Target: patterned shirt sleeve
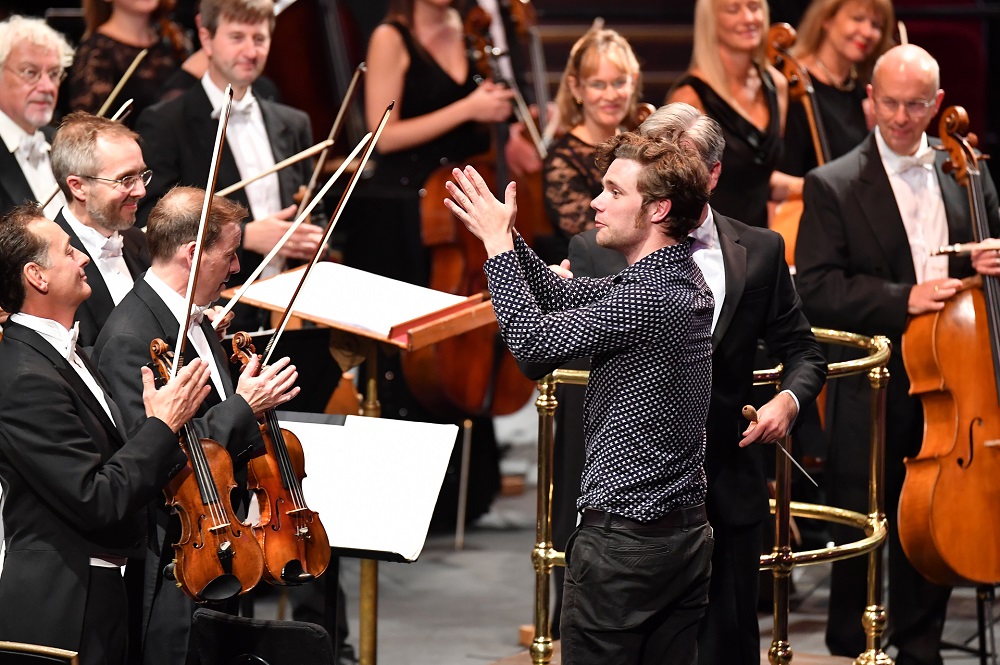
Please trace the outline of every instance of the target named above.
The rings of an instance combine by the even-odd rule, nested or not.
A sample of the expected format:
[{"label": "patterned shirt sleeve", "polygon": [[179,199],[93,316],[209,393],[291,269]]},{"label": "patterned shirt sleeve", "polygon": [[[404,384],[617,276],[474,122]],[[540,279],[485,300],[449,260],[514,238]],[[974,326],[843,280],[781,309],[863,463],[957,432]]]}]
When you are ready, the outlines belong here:
[{"label": "patterned shirt sleeve", "polygon": [[[513,355],[519,360],[533,362],[564,362],[581,357],[610,352],[654,339],[659,335],[664,312],[675,306],[642,284],[617,277],[597,280],[585,279],[563,280],[552,274],[537,257],[532,262],[530,250],[523,246],[516,246],[515,251],[497,255],[486,262],[486,270],[495,311],[502,335]],[[516,245],[524,244],[519,238]]]}]

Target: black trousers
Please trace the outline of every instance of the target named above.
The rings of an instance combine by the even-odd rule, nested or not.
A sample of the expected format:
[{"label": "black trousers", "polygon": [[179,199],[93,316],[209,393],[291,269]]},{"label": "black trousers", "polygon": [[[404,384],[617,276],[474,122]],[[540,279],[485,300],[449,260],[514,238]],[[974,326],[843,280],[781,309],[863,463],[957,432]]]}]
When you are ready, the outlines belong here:
[{"label": "black trousers", "polygon": [[[128,609],[124,583],[120,569],[96,567],[91,566],[79,656],[80,665],[126,665],[127,643]],[[6,611],[17,611],[13,607]]]},{"label": "black trousers", "polygon": [[713,543],[712,528],[706,522],[693,526],[640,531],[596,526],[581,526],[570,539],[566,552],[567,562],[561,621],[562,662],[566,665],[662,664],[693,665],[697,662],[697,630],[707,605]]},{"label": "black trousers", "polygon": [[698,631],[698,665],[760,665],[760,634],[757,613],[759,593],[759,560],[764,529],[764,521],[753,524],[737,526],[713,524],[715,540],[707,611]]}]

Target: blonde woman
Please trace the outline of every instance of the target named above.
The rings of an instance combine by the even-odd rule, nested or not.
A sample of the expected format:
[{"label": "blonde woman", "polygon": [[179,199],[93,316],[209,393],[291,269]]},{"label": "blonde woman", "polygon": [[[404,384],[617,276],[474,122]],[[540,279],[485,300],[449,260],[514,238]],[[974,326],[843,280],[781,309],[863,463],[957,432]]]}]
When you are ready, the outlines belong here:
[{"label": "blonde woman", "polygon": [[593,227],[595,212],[590,206],[591,200],[601,192],[602,171],[595,162],[596,147],[616,134],[634,113],[641,89],[641,77],[638,62],[628,42],[614,30],[594,28],[582,36],[574,45],[561,80],[556,102],[566,133],[551,147],[544,164],[544,195],[546,211],[564,249],[569,237]]},{"label": "blonde woman", "polygon": [[788,105],[787,82],[765,59],[764,40],[769,23],[769,10],[766,0],[697,0],[695,7],[693,55],[687,74],[675,86],[668,96],[668,102],[678,101],[688,103],[716,120],[722,126],[726,144],[721,175],[712,196],[712,207],[722,213],[754,226],[767,227],[767,204],[769,200],[782,200],[801,193],[801,179],[775,171],[781,157],[784,123]]},{"label": "blonde woman", "polygon": [[[826,160],[832,160],[850,151],[868,135],[870,123],[866,119],[866,89],[875,60],[892,45],[892,27],[895,22],[892,0],[814,0],[809,6],[797,30],[797,39],[791,54],[808,70],[815,92],[814,96],[829,149]],[[792,104],[789,110],[785,133],[785,152],[780,167],[784,173],[801,176],[818,164],[804,108],[801,104]]]}]

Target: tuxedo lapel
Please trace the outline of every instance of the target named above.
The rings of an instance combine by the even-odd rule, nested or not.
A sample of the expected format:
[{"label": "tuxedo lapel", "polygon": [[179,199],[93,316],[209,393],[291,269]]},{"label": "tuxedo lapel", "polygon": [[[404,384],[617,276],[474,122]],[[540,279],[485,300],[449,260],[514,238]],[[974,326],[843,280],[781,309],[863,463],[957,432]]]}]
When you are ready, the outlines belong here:
[{"label": "tuxedo lapel", "polygon": [[[211,117],[214,110],[200,81],[199,82],[185,94],[185,116],[191,131],[189,137],[193,143],[196,159],[207,165],[211,162],[217,132],[218,120]],[[224,143],[219,165],[216,190],[237,183],[241,178],[232,151]],[[237,192],[232,198],[246,205],[245,193]],[[189,183],[201,187],[206,186],[202,183]]]},{"label": "tuxedo lapel", "polygon": [[[294,135],[289,127],[282,119],[274,103],[258,99],[273,156],[276,163],[296,153]],[[300,185],[306,184],[298,181],[296,168],[286,168],[278,172],[281,199],[283,203],[287,201],[293,201],[292,197]]]},{"label": "tuxedo lapel", "polygon": [[140,230],[133,227],[122,232],[123,244],[122,255],[133,281],[137,280],[149,268],[151,261],[149,257],[144,233]]},{"label": "tuxedo lapel", "polygon": [[86,306],[93,314],[95,322],[105,322],[115,305],[112,297],[94,257],[90,255],[83,243],[60,211],[54,221],[69,235],[72,246],[86,255],[91,260],[84,268],[88,283],[91,287],[92,293],[81,307]]},{"label": "tuxedo lapel", "polygon": [[[114,448],[108,449],[106,440],[95,436],[95,444],[104,448],[101,452],[109,457],[124,443],[124,439],[116,424],[110,418],[92,391],[66,359],[61,356],[49,343],[36,332],[17,323],[9,323],[4,330],[5,335],[29,345],[51,363],[58,374],[63,378],[84,404],[99,420],[113,442]],[[83,362],[101,386],[99,376],[88,359]],[[78,346],[77,351],[81,358],[85,358]],[[111,401],[105,390],[104,392],[110,406]]]},{"label": "tuxedo lapel", "polygon": [[218,339],[218,336],[207,317],[205,317],[200,324],[201,328],[207,339],[214,358],[221,375],[224,391],[223,399],[230,397],[233,393],[231,382],[231,376],[228,371],[229,365],[229,360],[226,354],[226,350]]},{"label": "tuxedo lapel", "polygon": [[741,244],[738,232],[727,217],[721,215],[713,210],[713,215],[718,232],[722,252],[725,275],[726,293],[717,323],[712,336],[712,342],[713,350],[718,348],[734,317],[745,288],[747,275],[747,257],[746,248]]},{"label": "tuxedo lapel", "polygon": [[8,152],[5,145],[0,142],[0,181],[0,185],[6,192],[10,200],[16,205],[28,201],[35,201],[36,197],[22,171],[13,152]]},{"label": "tuxedo lapel", "polygon": [[899,212],[893,191],[881,160],[874,134],[871,134],[858,154],[859,164],[858,170],[859,176],[854,194],[858,201],[860,209],[864,211],[864,218],[855,221],[868,225],[893,274],[892,281],[916,283],[915,270],[909,248],[909,240]]}]

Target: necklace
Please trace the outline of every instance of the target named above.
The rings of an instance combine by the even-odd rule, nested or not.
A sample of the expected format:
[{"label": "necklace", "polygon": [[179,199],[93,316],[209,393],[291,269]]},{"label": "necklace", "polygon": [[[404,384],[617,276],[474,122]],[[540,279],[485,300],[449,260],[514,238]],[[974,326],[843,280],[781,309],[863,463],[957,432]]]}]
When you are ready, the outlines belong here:
[{"label": "necklace", "polygon": [[837,77],[833,75],[817,55],[814,60],[818,66],[824,73],[834,88],[840,91],[851,91],[855,89],[857,78],[857,72],[856,68],[853,64],[846,79],[838,81]]}]

